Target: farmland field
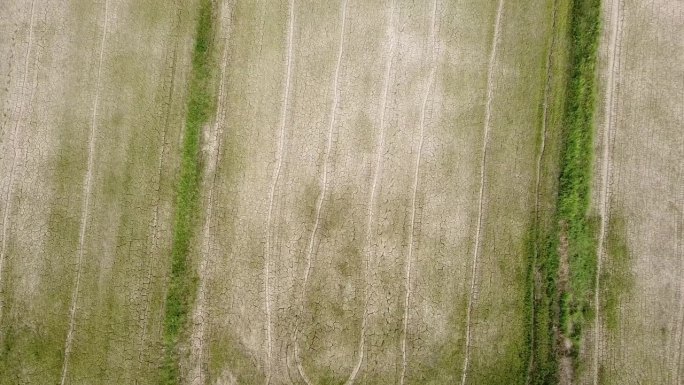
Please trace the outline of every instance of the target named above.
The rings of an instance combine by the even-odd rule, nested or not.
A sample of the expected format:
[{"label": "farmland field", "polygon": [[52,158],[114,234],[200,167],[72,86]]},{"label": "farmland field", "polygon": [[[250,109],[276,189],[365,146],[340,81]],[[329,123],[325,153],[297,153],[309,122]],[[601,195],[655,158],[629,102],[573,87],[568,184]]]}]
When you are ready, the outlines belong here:
[{"label": "farmland field", "polygon": [[684,3],[673,1],[656,1],[645,3],[615,0],[604,3],[604,32],[600,74],[603,85],[597,139],[594,210],[603,218],[599,240],[603,245],[599,252],[602,258],[598,290],[597,316],[598,333],[592,332],[587,345],[587,374],[595,384],[620,384],[631,383],[680,384],[684,382],[683,334],[684,330],[684,252],[682,241],[684,221],[684,43],[680,37],[684,32]]},{"label": "farmland field", "polygon": [[682,239],[684,224],[684,6],[679,0],[488,0],[466,1],[436,0],[253,0],[3,0],[0,7],[0,384],[648,384],[683,384],[684,262]]}]

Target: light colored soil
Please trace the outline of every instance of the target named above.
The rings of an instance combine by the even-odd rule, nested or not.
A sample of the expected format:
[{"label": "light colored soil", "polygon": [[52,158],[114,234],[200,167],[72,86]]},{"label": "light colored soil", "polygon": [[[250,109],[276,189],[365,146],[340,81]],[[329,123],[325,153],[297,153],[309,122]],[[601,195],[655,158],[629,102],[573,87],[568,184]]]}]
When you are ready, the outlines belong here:
[{"label": "light colored soil", "polygon": [[386,43],[387,50],[385,55],[386,59],[386,72],[383,81],[383,92],[380,100],[378,124],[378,137],[374,148],[375,158],[371,188],[368,203],[368,212],[364,248],[366,256],[364,271],[364,308],[356,363],[345,385],[350,385],[354,383],[364,361],[368,319],[370,295],[371,288],[374,283],[371,271],[374,256],[371,250],[373,243],[373,231],[375,223],[374,215],[377,215],[375,210],[377,195],[378,180],[382,173],[383,160],[385,149],[386,124],[385,120],[387,108],[388,93],[390,88],[392,71],[392,65],[395,59],[396,33],[395,27],[393,22],[396,5],[394,1],[390,4],[387,14],[387,22]]},{"label": "light colored soil", "polygon": [[298,372],[306,384],[312,384],[302,365],[300,354],[300,343],[299,334],[301,330],[301,319],[303,315],[309,280],[312,268],[314,246],[317,241],[317,236],[320,230],[322,208],[326,200],[326,196],[328,192],[328,175],[330,164],[330,154],[332,149],[336,116],[338,112],[339,92],[340,68],[344,51],[345,35],[347,20],[347,0],[343,0],[341,4],[341,14],[339,31],[339,50],[333,76],[332,97],[330,116],[329,118],[330,122],[327,132],[327,138],[324,152],[323,153],[323,166],[321,174],[320,190],[316,201],[315,218],[306,253],[306,265],[301,283],[302,291],[299,300],[300,311],[295,320],[294,355]]},{"label": "light colored soil", "polygon": [[[528,119],[536,119],[538,104],[518,95],[518,77],[542,79],[544,36],[529,36],[525,46],[515,35],[529,9],[501,13],[502,60],[492,64],[490,113],[492,160],[482,171],[483,128],[487,96],[487,71],[497,9],[476,4],[462,6],[444,3],[415,5],[397,1],[390,18],[390,4],[349,3],[343,33],[341,4],[331,7],[303,0],[272,6],[236,3],[233,34],[229,40],[231,61],[241,65],[228,68],[226,130],[219,168],[214,213],[211,248],[217,263],[208,269],[206,280],[206,345],[207,383],[230,377],[244,383],[322,382],[326,379],[352,383],[397,382],[416,383],[435,375],[458,381],[462,372],[442,363],[431,373],[427,365],[451,354],[458,360],[464,359],[466,309],[478,212],[477,205],[481,177],[493,185],[482,193],[480,267],[485,274],[475,279],[487,294],[472,305],[473,382],[485,381],[488,366],[496,366],[497,344],[517,345],[520,336],[500,328],[493,334],[486,325],[491,311],[522,325],[522,303],[512,296],[509,302],[497,299],[503,289],[492,277],[507,277],[507,294],[523,288],[506,271],[514,266],[523,270],[522,240],[533,201],[535,146]],[[520,58],[529,56],[509,47],[535,46],[529,67],[539,68],[532,76],[518,67]],[[518,223],[510,236],[492,238],[498,227]],[[530,84],[529,91],[542,97],[541,80]],[[505,158],[511,167],[504,173],[492,172]],[[434,50],[430,35],[432,14],[436,19]],[[504,197],[514,197],[516,210],[510,211]],[[421,161],[416,183],[416,160],[420,151]],[[507,212],[498,223],[489,216]],[[426,100],[427,79],[434,83]],[[500,248],[510,250],[506,257],[497,255]],[[422,150],[420,144],[421,119],[424,127]],[[340,57],[340,33],[345,37]]]},{"label": "light colored soil", "polygon": [[[17,164],[22,156],[21,140],[24,135],[22,135],[26,124],[26,116],[25,111],[29,107],[31,100],[30,89],[27,93],[27,80],[29,76],[30,63],[32,48],[34,41],[33,35],[35,18],[35,0],[30,3],[30,11],[27,42],[22,79],[20,86],[20,94],[16,106],[12,112],[12,119],[3,122],[3,129],[7,127],[3,133],[7,133],[10,140],[6,142],[12,146],[6,152],[11,160],[9,168],[4,179],[4,189],[0,194],[4,194],[3,200],[2,219],[2,227],[0,235],[0,288],[2,288],[3,278],[3,269],[6,255],[8,239],[8,229],[10,226],[10,214],[12,210],[12,203],[14,200],[14,187],[17,168]],[[2,323],[3,310],[4,306],[3,299],[0,297],[0,323]]]},{"label": "light colored soil", "polygon": [[[619,234],[626,242],[629,258],[628,274],[633,281],[631,290],[619,297],[617,326],[609,330],[605,324],[606,309],[597,308],[600,317],[589,335],[591,349],[585,351],[588,368],[584,383],[607,384],[632,384],[643,383],[676,384],[682,381],[681,352],[683,255],[681,249],[682,208],[684,193],[682,189],[684,149],[682,130],[684,123],[681,102],[684,97],[682,84],[684,45],[679,37],[684,33],[684,8],[680,2],[660,0],[644,3],[614,0],[605,3],[601,74],[602,89],[599,125],[594,203],[596,213],[603,216],[602,233],[609,232],[614,219],[625,220],[624,234]],[[602,265],[610,267],[613,256],[603,246]],[[609,277],[620,272],[602,269],[600,277]],[[601,293],[613,288],[605,286],[610,281],[601,278]]]},{"label": "light colored soil", "polygon": [[401,338],[402,364],[400,379],[400,384],[404,384],[406,378],[407,360],[407,347],[406,345],[409,321],[409,316],[411,293],[412,289],[411,284],[411,278],[413,259],[414,243],[414,239],[416,231],[416,199],[419,185],[423,145],[425,140],[426,120],[426,109],[434,86],[436,69],[437,65],[436,59],[438,54],[436,41],[438,2],[434,0],[433,5],[429,37],[431,51],[431,60],[429,74],[426,81],[425,90],[420,113],[419,133],[417,137],[417,149],[413,185],[413,194],[411,200],[408,251],[405,263],[405,292],[403,322]]},{"label": "light colored soil", "polygon": [[[16,20],[15,62],[9,74],[14,85],[7,101],[13,109],[23,103],[21,121],[12,116],[11,127],[18,123],[22,138],[8,213],[2,301],[6,308],[0,326],[4,337],[11,338],[15,344],[3,357],[4,372],[0,383],[135,383],[155,382],[161,343],[161,323],[171,214],[174,188],[170,183],[176,170],[184,91],[173,86],[184,83],[192,34],[187,29],[192,13],[179,17],[173,5],[161,11],[144,2],[108,1],[107,43],[102,45],[105,2],[35,1],[32,45],[24,91],[19,90],[26,53],[31,2],[20,1],[3,9],[16,9],[16,14],[1,14],[3,30],[7,16]],[[172,72],[174,43],[171,26],[177,25],[176,36],[185,36],[178,45],[177,70]],[[10,131],[2,130],[0,144],[9,146]],[[9,167],[10,158],[2,157],[0,168]],[[3,52],[7,49],[4,38],[0,45]]]},{"label": "light colored soil", "polygon": [[[360,383],[509,383],[526,371],[523,358],[525,239],[536,204],[535,183],[539,184],[536,133],[544,88],[548,11],[537,2],[355,1],[330,3],[310,0],[270,1],[219,1],[216,66],[217,117],[203,129],[200,225],[189,255],[198,274],[198,294],[188,332],[181,335],[183,383],[210,384]],[[16,198],[1,203],[7,231],[2,298],[6,306],[0,330],[15,333],[16,347],[9,354],[10,381],[30,383],[156,383],[160,357],[177,173],[196,3],[180,1],[159,7],[156,2],[109,0],[106,44],[102,44],[104,2],[36,1],[34,45],[26,62],[30,14],[24,1],[3,2],[0,8],[18,21],[0,26],[17,39],[0,42],[0,53],[13,53],[0,67],[9,87],[0,93],[3,112],[0,162],[2,193]],[[4,154],[15,145],[11,129],[16,123],[32,129],[21,130],[24,155],[15,162]],[[45,355],[31,355],[34,346],[44,347]]]},{"label": "light colored soil", "polygon": [[109,1],[105,0],[102,21],[102,34],[97,65],[97,74],[95,82],[95,94],[93,98],[91,127],[88,139],[87,167],[85,175],[83,197],[83,203],[80,220],[79,241],[77,251],[76,275],[71,302],[69,314],[69,325],[64,348],[64,357],[63,361],[60,381],[61,385],[65,384],[73,341],[74,330],[76,313],[78,308],[79,291],[81,280],[84,250],[87,229],[90,212],[90,205],[91,193],[96,142],[98,134],[97,128],[98,116],[98,110],[100,99],[101,76],[103,59],[106,47],[106,43],[109,21]]},{"label": "light colored soil", "polygon": [[270,367],[272,358],[272,322],[271,299],[271,267],[272,239],[273,235],[272,226],[274,202],[276,197],[275,192],[280,178],[283,162],[283,156],[285,149],[285,142],[289,102],[293,58],[294,18],[294,1],[290,1],[288,5],[289,9],[288,20],[287,45],[287,53],[285,69],[285,84],[283,90],[283,101],[278,142],[278,147],[276,157],[276,164],[273,173],[271,189],[269,197],[269,205],[266,224],[266,229],[267,233],[266,238],[264,256],[264,274],[266,321],[266,356],[264,368],[266,377],[266,384],[270,382],[271,371]]},{"label": "light colored soil", "polygon": [[493,32],[487,75],[487,86],[483,132],[482,157],[480,170],[480,186],[479,193],[477,222],[475,236],[475,244],[473,248],[473,255],[471,273],[470,293],[466,315],[466,325],[465,350],[461,382],[462,385],[466,384],[469,366],[471,342],[471,320],[473,308],[477,298],[476,292],[478,265],[478,260],[480,249],[483,207],[484,203],[485,183],[485,175],[487,163],[487,156],[489,144],[489,134],[491,126],[492,103],[493,91],[493,76],[497,58],[496,54],[498,47],[500,35],[501,21],[504,8],[504,0],[499,0],[494,23],[494,34]]}]

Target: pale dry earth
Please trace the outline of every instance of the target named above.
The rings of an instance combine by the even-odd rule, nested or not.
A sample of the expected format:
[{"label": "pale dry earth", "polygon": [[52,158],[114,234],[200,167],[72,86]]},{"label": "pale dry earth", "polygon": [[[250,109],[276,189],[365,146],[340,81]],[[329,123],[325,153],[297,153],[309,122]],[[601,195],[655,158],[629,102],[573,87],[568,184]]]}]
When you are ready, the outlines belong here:
[{"label": "pale dry earth", "polygon": [[[587,339],[581,356],[584,367],[581,383],[596,384],[682,384],[684,380],[683,344],[684,312],[684,256],[682,241],[684,222],[684,166],[684,50],[684,2],[660,0],[645,2],[613,0],[604,2],[600,75],[601,85],[596,146],[594,190],[593,194],[594,212],[600,217],[599,250],[601,269],[596,305],[598,318]],[[631,283],[618,297],[615,325],[608,325],[604,297],[611,290],[617,290],[611,285],[616,279]],[[621,268],[610,248],[610,242],[624,242],[627,252],[626,267]]]},{"label": "pale dry earth", "polygon": [[0,12],[3,89],[0,99],[3,111],[0,138],[0,177],[2,181],[3,265],[1,276],[3,356],[0,383],[15,384],[61,383],[65,384],[124,383],[150,383],[160,360],[162,307],[165,292],[174,186],[183,116],[185,82],[191,45],[194,7],[183,10],[171,3],[161,8],[152,2],[109,0],[105,1],[3,1]]},{"label": "pale dry earth", "polygon": [[[327,383],[391,384],[510,383],[524,377],[526,242],[537,202],[540,133],[553,2],[524,1],[361,1],[215,1],[216,113],[203,129],[201,211],[190,257],[198,277],[198,293],[187,333],[181,336],[183,384]],[[161,358],[163,307],[168,282],[174,203],[196,3],[121,0],[13,1],[0,3],[0,32],[1,76],[0,181],[3,255],[0,273],[2,352],[0,384],[156,383]]]},{"label": "pale dry earth", "polygon": [[[471,294],[473,298],[467,383],[506,382],[527,369],[518,356],[523,340],[524,238],[534,211],[538,117],[540,112],[551,9],[528,2],[502,3],[498,38],[494,40],[498,3],[482,2],[456,4],[442,1],[421,3],[348,1],[331,3],[295,0],[276,4],[234,2],[228,38],[228,67],[223,81],[225,114],[211,207],[205,207],[204,218],[210,217],[208,259],[202,261],[205,315],[193,327],[202,330],[203,383],[400,383],[404,372],[404,383],[449,383],[460,381],[465,358],[466,308]],[[479,216],[481,216],[478,261],[473,270],[473,256]],[[486,104],[490,95],[489,138],[484,143]],[[482,189],[482,208],[475,204]],[[187,381],[199,378],[194,371]],[[499,51],[491,55],[495,41]]]}]

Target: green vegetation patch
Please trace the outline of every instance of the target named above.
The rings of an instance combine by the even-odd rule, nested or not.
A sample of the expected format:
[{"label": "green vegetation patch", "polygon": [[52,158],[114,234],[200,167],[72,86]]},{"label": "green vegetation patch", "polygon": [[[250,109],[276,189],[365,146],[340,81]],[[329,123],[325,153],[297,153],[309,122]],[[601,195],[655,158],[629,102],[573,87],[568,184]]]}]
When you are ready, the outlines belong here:
[{"label": "green vegetation patch", "polygon": [[[543,212],[544,217],[536,221],[530,232],[530,270],[526,279],[530,280],[528,302],[531,306],[528,336],[531,357],[528,378],[530,384],[558,383],[558,361],[561,356],[576,358],[584,325],[593,317],[592,305],[597,265],[596,242],[597,219],[588,215],[593,162],[593,142],[597,87],[596,82],[597,55],[601,25],[601,0],[560,0],[556,2],[558,15],[556,22],[557,44],[556,51],[569,53],[569,57],[560,56],[553,58],[562,62],[551,66],[554,79],[550,89],[549,119],[562,116],[557,123],[549,124],[548,129],[560,130],[558,155],[559,163],[557,194],[554,213]],[[570,347],[564,346],[567,341],[573,342]]]},{"label": "green vegetation patch", "polygon": [[[568,88],[566,118],[559,185],[559,194],[557,206],[558,224],[555,240],[560,243],[551,251],[560,254],[566,253],[569,272],[567,288],[563,289],[560,312],[561,329],[564,334],[572,339],[576,353],[583,326],[587,319],[591,317],[591,300],[594,290],[597,261],[595,235],[595,221],[590,219],[587,214],[590,201],[590,186],[592,178],[593,154],[593,142],[596,90],[596,70],[598,47],[601,24],[601,0],[574,0],[571,17],[571,75]],[[565,260],[565,256],[558,254],[558,258]]]},{"label": "green vegetation patch", "polygon": [[161,380],[161,384],[179,384],[180,378],[177,345],[183,328],[187,322],[196,289],[196,274],[190,269],[189,251],[197,223],[196,214],[199,208],[199,189],[201,176],[200,151],[200,143],[202,126],[209,121],[215,106],[212,84],[213,78],[213,35],[214,34],[212,0],[200,0],[188,93],[187,112],[183,142],[180,175],[177,188],[176,206],[173,233],[171,273],[165,307],[163,336],[165,349]]}]

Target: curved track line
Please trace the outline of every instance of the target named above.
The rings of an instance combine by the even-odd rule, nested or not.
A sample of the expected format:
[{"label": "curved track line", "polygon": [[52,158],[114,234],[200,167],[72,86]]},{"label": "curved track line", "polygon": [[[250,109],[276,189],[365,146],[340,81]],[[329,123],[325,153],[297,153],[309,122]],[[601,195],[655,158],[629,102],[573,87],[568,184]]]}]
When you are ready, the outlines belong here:
[{"label": "curved track line", "polygon": [[[324,162],[321,180],[321,184],[322,190],[317,203],[316,210],[316,218],[309,242],[307,256],[307,267],[303,278],[302,291],[300,301],[299,318],[301,318],[303,311],[307,284],[311,269],[314,244],[320,221],[321,211],[327,189],[327,178],[329,158],[332,145],[334,124],[335,120],[335,111],[339,102],[338,91],[339,72],[341,65],[344,43],[344,35],[346,23],[347,0],[344,0],[342,4],[341,26],[340,33],[340,42],[333,82],[333,102],[331,107],[330,122],[328,129],[328,135],[326,147],[324,154]],[[300,325],[295,330],[294,352],[297,368],[301,376],[307,384],[311,384],[302,366],[301,359],[299,355],[299,341],[298,341]],[[298,319],[297,324],[302,322]]]},{"label": "curved track line", "polygon": [[365,291],[364,310],[361,328],[361,334],[359,344],[357,361],[351,374],[344,385],[352,385],[354,382],[362,364],[364,356],[366,330],[367,326],[368,306],[370,299],[370,262],[373,254],[369,251],[372,237],[373,211],[376,193],[377,181],[382,172],[382,159],[385,137],[385,116],[387,96],[390,85],[390,77],[392,65],[392,61],[395,43],[392,36],[392,24],[394,8],[394,1],[392,1],[390,11],[390,20],[388,28],[388,40],[389,40],[387,56],[387,67],[383,84],[383,93],[380,102],[380,117],[378,138],[376,148],[376,156],[370,194],[368,204],[368,213],[366,227],[366,238],[365,243],[367,248],[365,276]]},{"label": "curved track line", "polygon": [[283,90],[283,105],[280,120],[280,126],[277,153],[277,160],[273,174],[269,198],[269,205],[267,217],[266,229],[267,233],[265,247],[264,274],[266,322],[267,346],[265,365],[266,377],[265,384],[270,384],[271,374],[272,346],[272,319],[270,297],[271,290],[270,281],[271,246],[272,234],[271,228],[276,187],[280,176],[283,159],[283,155],[285,144],[286,129],[287,127],[286,122],[288,110],[291,78],[292,59],[294,27],[294,0],[289,1],[289,22],[287,44],[287,53],[285,73],[285,86]]},{"label": "curved track line", "polygon": [[[544,86],[544,90],[541,121],[542,125],[541,139],[536,164],[534,218],[536,228],[538,228],[540,223],[539,212],[539,205],[541,185],[541,170],[545,152],[548,120],[548,108],[549,96],[551,92],[551,84],[553,77],[552,67],[553,63],[553,56],[556,40],[557,10],[557,0],[553,0],[552,13],[551,40],[546,62],[546,78]],[[539,252],[539,233],[535,234],[533,259],[532,268],[532,281],[530,297],[532,306],[531,319],[531,343],[529,360],[525,383],[529,385],[534,364],[534,352],[536,343],[535,324],[535,318],[536,306],[535,302],[536,282],[534,274]]]},{"label": "curved track line", "polygon": [[424,139],[426,106],[435,80],[436,64],[436,28],[437,0],[433,1],[433,10],[430,29],[430,34],[432,49],[431,66],[428,78],[428,82],[422,103],[420,117],[420,132],[417,155],[416,157],[411,208],[411,218],[409,230],[409,237],[408,252],[405,264],[405,290],[403,322],[401,342],[402,362],[402,367],[400,377],[400,384],[404,385],[407,365],[407,352],[406,345],[408,326],[411,289],[411,273],[415,225],[416,203],[420,167],[422,155],[422,150]]},{"label": "curved track line", "polygon": [[[17,119],[12,132],[13,152],[8,184],[4,202],[2,232],[2,239],[0,249],[0,291],[2,287],[3,270],[7,243],[7,234],[9,219],[9,214],[12,209],[13,192],[13,188],[16,170],[16,166],[19,150],[17,143],[18,139],[18,129],[20,124],[24,119],[24,115],[26,92],[25,87],[29,69],[29,61],[32,47],[35,9],[35,0],[31,1],[31,8],[28,40],[25,58],[24,72],[22,81]],[[0,297],[0,325],[2,321],[4,307],[4,300]]]},{"label": "curved track line", "polygon": [[490,54],[487,78],[487,96],[485,109],[483,146],[482,151],[483,152],[480,170],[480,183],[477,226],[475,237],[475,241],[471,274],[470,293],[466,315],[466,326],[465,351],[461,383],[462,385],[466,384],[469,362],[469,358],[471,343],[471,319],[474,303],[476,299],[477,265],[479,256],[480,240],[480,235],[482,224],[482,215],[484,200],[485,180],[485,176],[491,118],[491,114],[493,94],[493,74],[500,31],[501,20],[503,12],[504,0],[499,0],[495,22],[491,53]]},{"label": "curved track line", "polygon": [[601,341],[600,298],[600,279],[605,249],[604,243],[605,235],[609,220],[609,190],[611,162],[610,151],[611,131],[616,130],[615,124],[617,105],[616,90],[615,77],[619,75],[619,63],[620,16],[620,0],[615,0],[611,5],[611,38],[608,49],[609,55],[608,73],[605,112],[603,128],[603,144],[601,166],[602,167],[600,205],[600,226],[597,247],[597,266],[595,278],[594,306],[595,310],[594,325],[594,344],[593,369],[592,376],[594,385],[599,385],[599,350]]},{"label": "curved track line", "polygon": [[63,364],[60,384],[64,385],[65,383],[69,360],[72,346],[75,318],[77,307],[79,289],[81,277],[85,238],[88,221],[90,195],[92,183],[92,172],[94,160],[95,146],[97,127],[97,115],[99,103],[101,72],[107,33],[108,21],[108,6],[109,0],[105,0],[104,9],[104,23],[99,55],[96,82],[96,91],[93,104],[92,120],[89,141],[87,168],[85,179],[85,185],[84,198],[79,239],[77,266],[76,281],[72,295],[70,314],[69,327],[65,343]]}]

